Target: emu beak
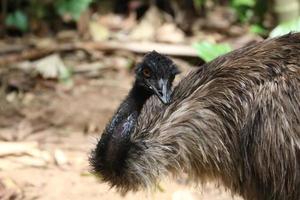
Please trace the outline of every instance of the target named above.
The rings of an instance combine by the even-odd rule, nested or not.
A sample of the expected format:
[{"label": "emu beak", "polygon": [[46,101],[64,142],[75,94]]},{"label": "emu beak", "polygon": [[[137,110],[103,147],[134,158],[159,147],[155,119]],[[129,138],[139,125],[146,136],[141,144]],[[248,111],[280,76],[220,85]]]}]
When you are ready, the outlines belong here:
[{"label": "emu beak", "polygon": [[166,80],[160,79],[159,81],[158,88],[155,88],[154,90],[156,94],[162,102],[163,103],[165,104],[169,104],[171,99],[170,96],[171,98],[171,91],[168,87],[168,81]]}]

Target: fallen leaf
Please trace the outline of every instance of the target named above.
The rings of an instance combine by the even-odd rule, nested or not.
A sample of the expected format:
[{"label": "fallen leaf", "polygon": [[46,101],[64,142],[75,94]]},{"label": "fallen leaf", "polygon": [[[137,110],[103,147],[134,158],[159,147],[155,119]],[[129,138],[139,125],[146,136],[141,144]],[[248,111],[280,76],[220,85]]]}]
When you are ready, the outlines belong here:
[{"label": "fallen leaf", "polygon": [[35,68],[41,76],[47,79],[50,78],[60,78],[62,75],[63,77],[67,70],[68,71],[62,60],[58,54],[54,54],[36,61],[32,64],[36,67]]},{"label": "fallen leaf", "polygon": [[50,154],[46,151],[40,150],[38,147],[38,143],[36,142],[0,142],[0,169],[2,170],[6,170],[17,169],[27,167],[45,167],[51,162],[51,158]]},{"label": "fallen leaf", "polygon": [[176,24],[170,23],[166,23],[163,25],[157,30],[156,35],[156,40],[160,42],[175,43],[180,43],[184,42],[185,36],[184,32],[175,25]]},{"label": "fallen leaf", "polygon": [[54,158],[57,165],[62,167],[68,164],[68,160],[66,156],[62,150],[58,149],[56,149],[54,153]]},{"label": "fallen leaf", "polygon": [[26,156],[23,156],[19,157],[14,157],[8,158],[14,163],[18,163],[23,167],[21,168],[26,167],[34,167],[41,168],[46,167],[48,163],[47,161],[43,159],[38,157]]},{"label": "fallen leaf", "polygon": [[91,21],[89,24],[89,31],[93,41],[103,41],[108,39],[110,34],[108,29],[106,29],[108,28],[99,23],[95,21]]},{"label": "fallen leaf", "polygon": [[145,15],[141,20],[138,25],[134,28],[130,34],[130,38],[134,40],[153,40],[157,29],[162,25],[164,17],[163,18],[163,14],[155,7],[153,6],[149,8]]},{"label": "fallen leaf", "polygon": [[11,179],[7,177],[1,177],[0,180],[0,199],[3,200],[19,200],[24,199],[24,195],[23,192],[19,186]]},{"label": "fallen leaf", "polygon": [[20,155],[29,154],[33,151],[37,150],[38,147],[38,143],[36,142],[0,142],[0,157],[14,155]]}]

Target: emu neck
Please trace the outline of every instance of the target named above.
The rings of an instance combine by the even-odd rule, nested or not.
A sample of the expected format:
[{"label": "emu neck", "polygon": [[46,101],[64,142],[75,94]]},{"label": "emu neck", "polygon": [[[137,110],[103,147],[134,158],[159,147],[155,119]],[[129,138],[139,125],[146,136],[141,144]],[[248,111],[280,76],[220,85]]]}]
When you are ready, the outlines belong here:
[{"label": "emu neck", "polygon": [[136,120],[142,109],[144,104],[147,100],[152,94],[137,84],[135,83],[133,87],[130,91],[128,95],[121,104],[118,109],[112,120],[112,121],[110,125],[111,128],[115,128],[119,123],[124,123],[129,116],[131,116],[130,119],[132,120]]},{"label": "emu neck", "polygon": [[112,173],[118,170],[124,162],[128,148],[129,137],[133,130],[136,124],[139,115],[142,109],[143,105],[146,101],[152,94],[136,84],[135,83],[128,95],[125,99],[121,104],[116,113],[107,127],[100,141],[97,145],[94,156],[95,162],[93,163],[98,163],[101,165],[94,165],[95,170],[104,173]]},{"label": "emu neck", "polygon": [[[147,91],[143,88],[142,87],[137,85],[138,84],[134,84],[133,88],[132,88],[127,97],[121,105],[122,106],[126,106],[127,108],[126,110],[128,115],[129,114],[135,112],[138,114],[140,113],[142,108],[144,104],[151,95],[151,93]],[[126,105],[123,105],[124,104]]]}]

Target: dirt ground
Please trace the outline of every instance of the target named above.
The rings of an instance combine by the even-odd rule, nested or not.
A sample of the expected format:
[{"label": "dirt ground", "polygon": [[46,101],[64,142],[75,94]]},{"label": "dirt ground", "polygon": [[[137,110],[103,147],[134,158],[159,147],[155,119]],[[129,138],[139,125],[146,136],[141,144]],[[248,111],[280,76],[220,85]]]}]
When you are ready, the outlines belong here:
[{"label": "dirt ground", "polygon": [[49,157],[41,162],[40,157],[31,156],[31,162],[22,162],[23,155],[13,155],[2,157],[0,161],[0,180],[4,183],[2,188],[0,187],[0,199],[53,200],[84,200],[110,200],[114,199],[135,200],[145,199],[168,200],[190,200],[195,199],[208,200],[212,199],[216,200],[221,199],[225,200],[236,199],[222,189],[218,189],[212,184],[197,188],[187,184],[187,180],[182,178],[165,180],[161,183],[161,189],[151,194],[140,192],[122,197],[105,183],[101,183],[89,173],[88,155],[96,143],[103,128],[116,108],[129,90],[133,79],[133,74],[126,71],[116,73],[109,73],[100,78],[84,78],[84,76],[74,76],[74,85],[70,90],[61,84],[51,81],[40,80],[33,89],[21,95],[22,102],[20,118],[14,112],[6,118],[7,124],[0,129],[1,136],[10,141],[15,140],[20,143],[37,143],[37,150],[46,153]]}]

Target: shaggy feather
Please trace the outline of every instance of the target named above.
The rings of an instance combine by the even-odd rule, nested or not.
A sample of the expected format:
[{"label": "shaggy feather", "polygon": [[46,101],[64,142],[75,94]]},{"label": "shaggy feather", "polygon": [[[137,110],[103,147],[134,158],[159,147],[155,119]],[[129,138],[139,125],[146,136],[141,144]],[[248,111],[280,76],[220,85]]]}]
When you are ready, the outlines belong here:
[{"label": "shaggy feather", "polygon": [[248,200],[300,200],[300,50],[300,33],[295,33],[268,40],[237,50],[218,58],[187,75],[174,89],[171,104],[167,106],[160,104],[156,97],[150,98],[144,106],[134,130],[129,136],[130,146],[119,176],[106,175],[103,179],[123,192],[145,188],[151,188],[161,178],[171,173],[176,175],[184,170],[193,181],[198,182],[211,179],[218,180],[233,192],[239,194]]}]

